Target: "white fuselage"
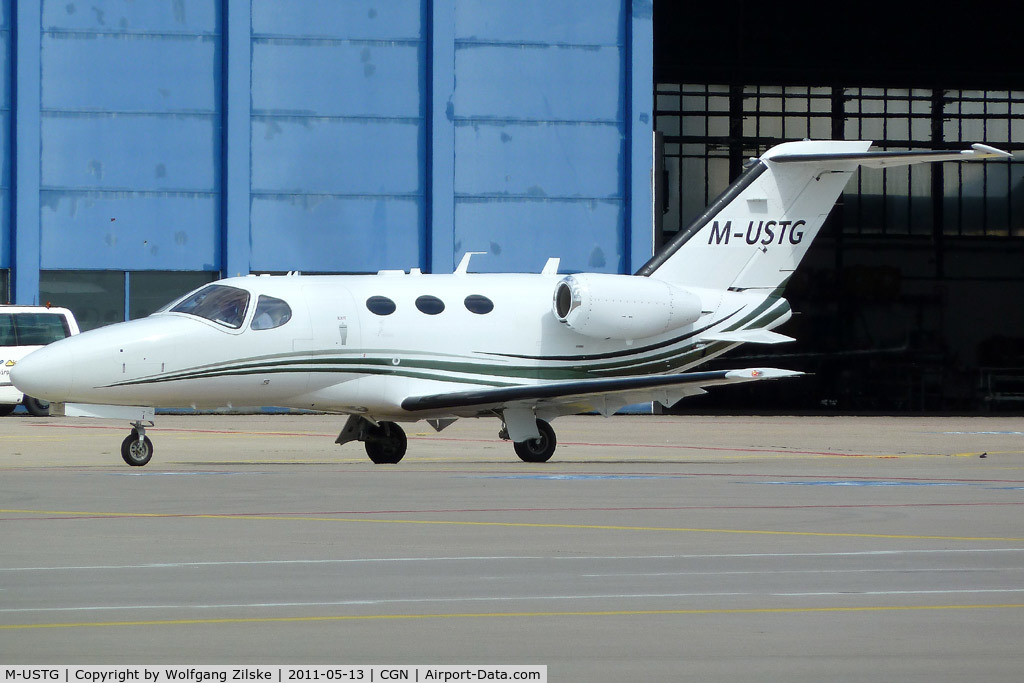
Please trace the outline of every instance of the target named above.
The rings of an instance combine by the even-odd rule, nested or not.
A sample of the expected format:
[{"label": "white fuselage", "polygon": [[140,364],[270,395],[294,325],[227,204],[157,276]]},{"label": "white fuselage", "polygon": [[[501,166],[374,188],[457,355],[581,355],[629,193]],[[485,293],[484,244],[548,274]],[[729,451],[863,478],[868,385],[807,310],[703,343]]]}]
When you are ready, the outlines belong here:
[{"label": "white fuselage", "polygon": [[[473,409],[410,413],[400,408],[403,398],[416,395],[547,382],[683,372],[737,345],[726,341],[700,341],[703,333],[716,330],[771,329],[789,318],[788,302],[763,291],[692,290],[701,300],[702,313],[694,323],[652,337],[632,340],[601,339],[574,332],[552,313],[552,296],[563,275],[511,274],[469,274],[429,275],[396,273],[360,276],[273,276],[230,278],[216,283],[249,291],[252,303],[263,295],[286,301],[292,312],[288,322],[272,329],[254,329],[254,305],[250,304],[238,329],[185,313],[164,311],[140,320],[111,325],[50,346],[36,354],[32,375],[35,395],[69,402],[167,407],[282,406],[413,420],[436,415],[477,415]],[[367,301],[382,296],[394,304],[392,313],[371,313]]]}]

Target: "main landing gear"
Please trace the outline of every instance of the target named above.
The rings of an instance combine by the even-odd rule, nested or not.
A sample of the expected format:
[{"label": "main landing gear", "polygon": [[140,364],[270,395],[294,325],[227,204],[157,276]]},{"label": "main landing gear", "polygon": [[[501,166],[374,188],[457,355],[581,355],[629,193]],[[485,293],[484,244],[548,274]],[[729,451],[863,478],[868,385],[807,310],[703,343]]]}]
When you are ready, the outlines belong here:
[{"label": "main landing gear", "polygon": [[[349,417],[336,440],[339,445],[354,441],[361,441],[369,458],[374,464],[395,464],[402,460],[407,450],[407,438],[400,425],[390,421],[376,421],[361,415],[353,415]],[[512,443],[516,454],[523,462],[538,463],[548,462],[556,449],[557,440],[553,429],[547,421],[534,418],[531,413],[530,419],[535,419],[538,436]],[[506,412],[504,425],[498,435],[501,439],[510,440],[508,425],[510,414]],[[439,432],[455,420],[429,420],[432,426]],[[530,432],[519,423],[520,434]]]},{"label": "main landing gear", "polygon": [[[151,460],[154,450],[152,442],[145,432],[146,425],[141,421],[132,422],[133,428],[128,437],[125,438],[121,445],[121,454],[124,461],[131,466],[144,466]],[[151,421],[147,426],[154,426]]]},{"label": "main landing gear", "polygon": [[[546,462],[552,457],[557,445],[557,440],[553,429],[548,422],[537,418],[536,423],[540,437],[512,443],[518,457],[525,462],[536,463]],[[503,427],[499,434],[499,438],[510,440],[507,428]]]},{"label": "main landing gear", "polygon": [[367,427],[363,440],[366,453],[374,464],[397,464],[405,455],[407,448],[407,438],[401,427],[393,422],[384,421]]},{"label": "main landing gear", "polygon": [[[529,438],[522,441],[512,441],[512,446],[520,460],[525,463],[547,463],[555,453],[555,446],[559,444],[555,436],[555,431],[545,420],[537,419],[537,431],[541,433],[537,438]],[[513,440],[509,435],[508,424],[504,424],[497,437],[507,441]]]},{"label": "main landing gear", "polygon": [[335,442],[340,445],[352,441],[358,441],[363,442],[366,453],[372,462],[376,464],[397,464],[404,456],[407,449],[407,438],[403,430],[398,424],[388,421],[372,421],[362,416],[352,414],[347,421]]},{"label": "main landing gear", "polygon": [[537,426],[540,433],[540,438],[514,443],[514,449],[519,458],[525,462],[538,463],[547,462],[552,456],[557,445],[557,441],[554,430],[546,421],[538,419]]}]

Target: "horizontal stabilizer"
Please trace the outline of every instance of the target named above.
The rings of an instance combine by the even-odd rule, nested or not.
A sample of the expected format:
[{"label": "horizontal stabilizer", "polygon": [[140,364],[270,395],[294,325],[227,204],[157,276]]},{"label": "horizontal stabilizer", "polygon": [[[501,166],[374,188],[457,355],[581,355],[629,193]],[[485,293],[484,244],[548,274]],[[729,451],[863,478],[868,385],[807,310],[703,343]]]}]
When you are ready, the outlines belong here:
[{"label": "horizontal stabilizer", "polygon": [[695,389],[709,386],[798,376],[804,373],[772,368],[749,368],[736,370],[727,370],[618,378],[609,378],[492,388],[410,397],[402,401],[402,408],[408,411],[475,409],[499,409],[511,403],[554,406],[571,404],[589,406],[592,410],[605,397],[629,395],[629,404],[658,399],[664,389],[675,388]]},{"label": "horizontal stabilizer", "polygon": [[835,162],[850,163],[873,168],[881,168],[919,163],[929,163],[947,161],[965,161],[1012,158],[1012,154],[987,145],[976,143],[968,150],[951,151],[941,150],[909,151],[876,151],[821,153],[815,152],[803,153],[802,152],[771,154],[771,150],[761,158],[776,163],[808,163]]},{"label": "horizontal stabilizer", "polygon": [[753,329],[751,330],[742,330],[719,332],[708,332],[700,336],[700,341],[719,341],[741,343],[749,343],[774,344],[795,341],[794,338],[764,329]]}]

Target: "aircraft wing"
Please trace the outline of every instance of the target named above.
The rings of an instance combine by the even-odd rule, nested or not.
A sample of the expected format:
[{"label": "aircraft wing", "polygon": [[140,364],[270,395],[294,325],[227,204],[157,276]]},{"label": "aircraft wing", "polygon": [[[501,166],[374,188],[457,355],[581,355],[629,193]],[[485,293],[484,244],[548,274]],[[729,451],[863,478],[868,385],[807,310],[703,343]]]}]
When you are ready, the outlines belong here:
[{"label": "aircraft wing", "polygon": [[559,414],[592,410],[608,414],[625,405],[656,400],[671,403],[685,396],[704,393],[703,388],[709,386],[797,376],[804,373],[772,368],[750,368],[746,369],[696,372],[677,374],[606,378],[493,388],[409,397],[402,401],[402,407],[409,411],[425,411],[450,410],[454,413],[475,413],[512,406],[529,406],[539,409],[550,409]]}]

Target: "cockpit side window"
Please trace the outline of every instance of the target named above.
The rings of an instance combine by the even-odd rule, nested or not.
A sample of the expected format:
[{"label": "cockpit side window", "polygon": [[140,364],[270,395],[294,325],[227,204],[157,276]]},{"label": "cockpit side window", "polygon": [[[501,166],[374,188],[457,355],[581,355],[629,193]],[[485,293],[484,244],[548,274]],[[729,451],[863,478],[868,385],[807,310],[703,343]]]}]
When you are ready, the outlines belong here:
[{"label": "cockpit side window", "polygon": [[250,326],[252,330],[264,330],[277,328],[282,326],[292,318],[292,312],[288,304],[280,299],[260,294],[252,322]]},{"label": "cockpit side window", "polygon": [[214,284],[201,289],[185,299],[172,308],[171,312],[184,313],[204,318],[233,329],[239,329],[242,324],[250,297],[249,292],[238,288]]}]

